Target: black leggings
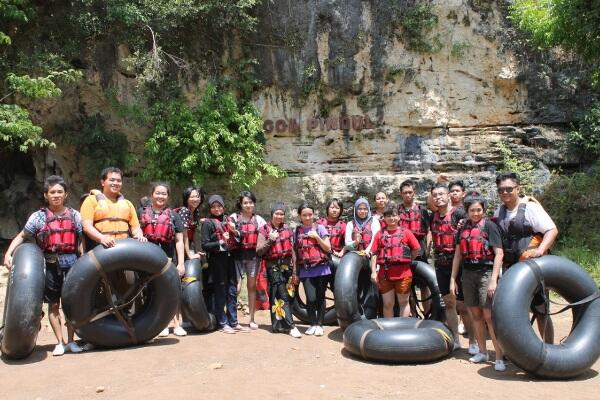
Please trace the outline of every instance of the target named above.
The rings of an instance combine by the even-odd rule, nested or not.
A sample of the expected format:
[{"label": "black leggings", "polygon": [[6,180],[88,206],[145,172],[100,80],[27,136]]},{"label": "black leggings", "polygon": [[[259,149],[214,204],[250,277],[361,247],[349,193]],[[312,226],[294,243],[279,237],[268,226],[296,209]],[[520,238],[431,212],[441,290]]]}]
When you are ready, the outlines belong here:
[{"label": "black leggings", "polygon": [[325,295],[328,279],[329,281],[329,275],[324,276],[307,278],[303,278],[302,281],[304,287],[306,298],[306,303],[308,314],[309,322],[311,326],[322,326],[325,312]]}]

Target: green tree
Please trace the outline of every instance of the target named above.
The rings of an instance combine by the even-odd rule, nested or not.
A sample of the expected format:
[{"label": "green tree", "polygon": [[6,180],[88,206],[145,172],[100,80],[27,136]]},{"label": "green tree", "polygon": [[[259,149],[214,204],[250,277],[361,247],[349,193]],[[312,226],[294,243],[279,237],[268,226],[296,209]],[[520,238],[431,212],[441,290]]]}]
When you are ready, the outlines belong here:
[{"label": "green tree", "polygon": [[232,188],[246,188],[254,186],[265,175],[280,177],[284,175],[283,171],[264,160],[264,141],[261,117],[252,104],[240,105],[231,92],[220,92],[215,85],[209,84],[197,107],[191,107],[179,100],[155,105],[152,110],[152,117],[155,127],[146,144],[145,153],[146,167],[144,173],[146,178],[163,179],[173,182],[190,182],[201,183],[209,173],[227,175]]},{"label": "green tree", "polygon": [[[19,74],[12,72],[7,72],[3,82],[0,86],[0,145],[25,152],[33,147],[55,146],[54,144],[42,136],[42,129],[33,123],[28,110],[22,103],[37,99],[57,97],[61,95],[61,90],[57,85],[58,81],[69,82],[81,77],[81,73],[73,69],[58,71],[47,71],[44,76],[33,77],[28,74]],[[19,25],[27,23],[35,12],[27,0],[5,0],[0,3],[0,22],[9,28],[9,33],[0,31],[0,46],[8,46],[12,44],[11,33],[16,32]],[[2,70],[6,71],[11,66],[4,64]]]}]

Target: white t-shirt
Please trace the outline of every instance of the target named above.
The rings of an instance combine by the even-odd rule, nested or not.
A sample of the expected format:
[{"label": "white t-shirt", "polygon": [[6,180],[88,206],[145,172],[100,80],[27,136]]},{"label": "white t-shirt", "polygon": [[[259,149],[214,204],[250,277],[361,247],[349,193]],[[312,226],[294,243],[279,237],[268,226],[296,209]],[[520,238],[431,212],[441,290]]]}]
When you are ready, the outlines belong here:
[{"label": "white t-shirt", "polygon": [[[365,250],[370,252],[376,233],[381,230],[381,227],[378,219],[372,218],[371,224],[372,236],[371,240],[369,244]],[[348,246],[353,244],[353,221],[349,221],[346,226],[345,239],[345,245]]]},{"label": "white t-shirt", "polygon": [[[534,232],[544,234],[548,231],[557,227],[551,218],[541,205],[531,201],[526,202],[525,216],[525,221],[533,228]],[[506,218],[510,221],[516,217],[518,210],[518,206],[511,210],[506,209]],[[500,207],[494,213],[495,217],[499,217]]]}]

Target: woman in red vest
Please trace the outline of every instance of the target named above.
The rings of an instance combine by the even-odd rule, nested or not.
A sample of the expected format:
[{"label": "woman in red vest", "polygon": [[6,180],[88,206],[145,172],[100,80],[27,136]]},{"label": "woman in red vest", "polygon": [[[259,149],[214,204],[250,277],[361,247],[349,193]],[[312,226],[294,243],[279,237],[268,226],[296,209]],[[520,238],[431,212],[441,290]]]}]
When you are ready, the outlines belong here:
[{"label": "woman in red vest", "polygon": [[328,233],[325,227],[314,222],[314,208],[304,202],[297,209],[302,224],[295,229],[295,240],[296,262],[299,277],[303,284],[306,296],[307,309],[310,322],[310,326],[304,334],[308,335],[323,336],[323,320],[325,312],[325,295],[327,283],[331,272],[329,257],[331,246]]},{"label": "woman in red vest", "polygon": [[237,202],[238,213],[231,214],[229,217],[231,228],[237,241],[237,246],[232,252],[236,268],[237,278],[237,291],[239,296],[243,276],[246,275],[247,279],[248,302],[250,315],[250,321],[249,325],[250,329],[258,329],[258,326],[254,320],[256,305],[256,299],[257,293],[256,284],[258,272],[260,264],[259,264],[256,251],[259,229],[265,225],[265,220],[260,216],[255,214],[255,209],[256,197],[252,192],[248,191],[241,192]]},{"label": "woman in red vest", "polygon": [[506,367],[502,359],[503,353],[496,339],[495,333],[491,316],[491,304],[497,285],[498,276],[503,262],[503,252],[501,235],[499,227],[485,216],[486,201],[479,195],[470,195],[464,201],[465,208],[468,214],[468,218],[457,235],[457,243],[454,255],[450,285],[450,293],[456,293],[458,289],[457,280],[462,263],[462,285],[464,296],[464,302],[472,318],[472,324],[479,351],[468,360],[474,363],[488,362],[488,354],[486,349],[485,320],[496,354],[495,371],[504,371]]},{"label": "woman in red vest", "polygon": [[[184,261],[184,230],[183,223],[179,214],[174,210],[168,207],[168,202],[170,191],[169,184],[162,182],[153,184],[150,197],[150,205],[140,210],[138,217],[143,234],[148,241],[161,247],[167,256],[176,266],[181,278],[185,272]],[[179,313],[177,313],[172,322],[174,328],[173,333],[177,336],[184,336],[188,333],[181,326]],[[169,335],[169,327],[167,327],[159,333],[159,337],[165,337]]]}]

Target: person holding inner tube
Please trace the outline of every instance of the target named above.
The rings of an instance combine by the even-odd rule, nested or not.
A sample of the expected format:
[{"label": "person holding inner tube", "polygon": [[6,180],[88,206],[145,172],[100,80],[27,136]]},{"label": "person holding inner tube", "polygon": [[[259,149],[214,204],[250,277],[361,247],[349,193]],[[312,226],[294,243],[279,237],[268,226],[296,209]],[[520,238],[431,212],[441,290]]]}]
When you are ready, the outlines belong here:
[{"label": "person holding inner tube", "polygon": [[249,328],[240,326],[237,317],[237,279],[235,265],[230,250],[236,246],[233,231],[224,212],[224,201],[222,196],[216,194],[210,196],[208,202],[210,209],[210,215],[202,225],[202,247],[208,254],[208,273],[213,285],[213,301],[209,302],[213,307],[219,330],[224,333],[233,334],[240,332],[248,332]]},{"label": "person holding inner tube", "polygon": [[[539,203],[532,198],[521,197],[522,191],[518,175],[512,171],[498,175],[496,179],[497,191],[503,204],[494,212],[494,218],[502,230],[503,237],[504,259],[503,266],[505,270],[517,262],[546,255],[558,236],[558,229],[551,218]],[[540,334],[546,343],[553,343],[554,339],[553,322],[547,313],[545,297],[549,294],[540,292],[533,297],[532,309]]]},{"label": "person holding inner tube", "polygon": [[499,227],[485,216],[486,202],[482,196],[476,194],[468,196],[465,200],[465,206],[468,216],[457,236],[457,242],[453,262],[450,289],[451,293],[457,293],[457,286],[456,282],[462,263],[462,283],[464,295],[464,303],[472,317],[472,325],[478,345],[477,352],[469,360],[474,363],[488,362],[488,354],[486,348],[485,324],[487,324],[489,334],[494,347],[496,356],[495,371],[502,371],[506,369],[503,359],[503,352],[496,338],[491,315],[491,306],[503,260],[502,240]]},{"label": "person holding inner tube", "polygon": [[294,237],[297,269],[305,291],[307,308],[310,326],[305,332],[306,335],[324,336],[323,324],[325,309],[325,295],[327,283],[331,272],[329,254],[331,250],[329,235],[325,227],[314,222],[314,208],[303,202],[297,209],[301,224],[295,230]]},{"label": "person holding inner tube", "polygon": [[11,242],[5,254],[4,265],[10,270],[12,266],[12,255],[15,249],[26,240],[34,237],[39,247],[43,250],[46,270],[45,277],[44,302],[48,304],[49,321],[57,341],[52,353],[55,356],[61,356],[67,351],[78,353],[82,351],[81,347],[74,341],[74,328],[67,322],[67,341],[65,345],[59,308],[62,286],[66,276],[77,259],[78,253],[82,254],[82,231],[81,217],[78,211],[64,205],[67,197],[67,186],[63,178],[59,176],[53,175],[46,178],[44,185],[44,197],[48,205],[33,213],[28,219],[23,229]]},{"label": "person holding inner tube", "polygon": [[285,205],[280,202],[275,202],[271,209],[271,221],[259,228],[256,251],[266,270],[269,287],[269,298],[272,329],[272,333],[286,333],[295,338],[301,338],[302,335],[294,324],[292,312],[292,302],[294,298],[295,287],[298,283],[298,279],[293,241],[294,237],[293,231],[285,222]]},{"label": "person holding inner tube", "polygon": [[256,197],[251,191],[242,191],[239,196],[237,203],[238,213],[229,215],[230,225],[238,244],[232,252],[237,273],[237,292],[240,293],[243,276],[246,275],[247,281],[248,301],[250,316],[249,328],[254,330],[259,328],[254,320],[256,307],[256,299],[257,293],[256,284],[258,271],[260,265],[257,256],[256,249],[259,229],[267,222],[260,216],[255,214],[255,209]]},{"label": "person holding inner tube", "polygon": [[[143,233],[149,242],[154,243],[162,249],[170,260],[174,262],[180,277],[184,275],[185,271],[184,262],[184,228],[179,214],[168,206],[168,200],[170,193],[170,188],[168,184],[163,182],[153,183],[150,196],[150,204],[141,210],[138,216]],[[184,336],[188,333],[181,327],[180,314],[178,311],[172,321],[173,327],[173,333],[177,336]],[[160,337],[165,337],[169,335],[169,327],[165,327],[158,335]]]},{"label": "person holding inner tube", "polygon": [[457,277],[457,289],[456,293],[450,291],[450,286],[452,271],[452,267],[456,246],[456,235],[458,231],[458,225],[461,220],[465,218],[464,209],[452,207],[450,203],[448,187],[443,184],[436,184],[431,190],[431,196],[435,205],[437,210],[433,215],[430,222],[436,274],[438,285],[446,306],[445,310],[447,323],[454,335],[454,349],[460,349],[460,343],[458,329],[457,302],[463,307],[463,299],[462,286],[460,283],[460,271]]},{"label": "person holding inner tube", "polygon": [[363,309],[371,310],[375,317],[379,307],[378,290],[372,283],[370,277],[370,265],[368,261],[371,256],[371,249],[374,238],[381,228],[379,220],[372,217],[369,205],[367,199],[360,198],[354,203],[353,220],[349,221],[346,226],[345,243],[347,250],[353,250],[358,252],[364,256],[366,268],[360,270],[358,279],[357,294],[363,303],[362,305]]},{"label": "person holding inner tube", "polygon": [[201,219],[200,214],[200,206],[204,200],[204,196],[201,188],[194,186],[188,186],[182,193],[183,206],[174,210],[179,214],[185,231],[183,236],[184,242],[184,247],[186,258],[191,259],[200,258],[206,254],[198,250],[194,242],[195,238],[195,234],[197,230]]},{"label": "person holding inner tube", "polygon": [[[147,241],[140,227],[135,208],[131,202],[125,199],[121,193],[122,183],[122,171],[115,167],[107,167],[101,173],[101,183],[102,191],[93,189],[83,202],[80,209],[82,220],[83,230],[87,237],[97,244],[101,244],[105,247],[113,247],[118,239],[126,238],[130,236],[142,242]],[[90,243],[85,250],[91,250],[94,244]]]},{"label": "person holding inner tube", "polygon": [[383,215],[387,205],[389,201],[387,194],[383,192],[377,192],[374,197],[374,203],[375,207],[373,210],[373,218],[378,219],[382,230],[385,228],[385,220]]},{"label": "person holding inner tube", "polygon": [[411,261],[419,254],[420,248],[419,242],[410,230],[400,227],[398,209],[395,204],[390,204],[384,211],[385,226],[375,236],[372,248],[373,255],[371,259],[371,280],[378,285],[383,301],[383,316],[391,319],[394,315],[394,307],[397,295],[401,317],[410,317],[409,301],[412,279]]}]

